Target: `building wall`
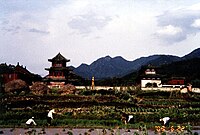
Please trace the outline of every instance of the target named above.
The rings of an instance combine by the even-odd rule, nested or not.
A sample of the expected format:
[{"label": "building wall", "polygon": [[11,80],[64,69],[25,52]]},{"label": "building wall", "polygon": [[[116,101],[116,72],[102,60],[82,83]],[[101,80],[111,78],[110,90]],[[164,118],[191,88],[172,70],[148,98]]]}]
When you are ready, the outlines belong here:
[{"label": "building wall", "polygon": [[149,83],[156,83],[158,87],[160,83],[161,85],[161,80],[141,80],[141,87],[146,87],[146,84]]},{"label": "building wall", "polygon": [[50,82],[50,85],[47,86],[50,88],[60,88],[64,86],[65,84],[65,82]]},{"label": "building wall", "polygon": [[185,81],[184,83],[184,80],[171,80],[167,83],[173,85],[184,85]]},{"label": "building wall", "polygon": [[18,79],[18,75],[15,73],[11,73],[9,74],[3,74],[3,83],[5,84],[13,80],[14,80]]}]

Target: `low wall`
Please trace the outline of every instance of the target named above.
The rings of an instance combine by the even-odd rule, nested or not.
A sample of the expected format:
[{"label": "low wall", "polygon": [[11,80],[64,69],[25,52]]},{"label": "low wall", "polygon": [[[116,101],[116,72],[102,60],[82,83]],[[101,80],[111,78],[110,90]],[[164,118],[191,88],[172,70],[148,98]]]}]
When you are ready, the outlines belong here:
[{"label": "low wall", "polygon": [[[159,87],[161,88],[155,87],[157,88],[141,88],[141,90],[148,90],[146,91],[151,90],[155,90],[160,91],[158,90],[163,91],[181,91],[181,93],[187,93],[187,88],[182,88],[184,89],[178,88],[173,88],[163,87]],[[200,93],[200,88],[192,88],[192,90],[191,91],[196,93]]]},{"label": "low wall", "polygon": [[187,88],[179,89],[181,88],[175,88],[161,87],[160,88],[158,87],[154,88],[141,88],[141,90],[145,90],[146,91],[150,90],[161,91],[181,91],[182,93],[186,93],[187,92]]},{"label": "low wall", "polygon": [[[116,90],[134,90],[137,88],[134,86],[119,86],[115,87],[105,86],[94,86],[94,90],[101,90],[102,89],[107,90],[111,89]],[[90,86],[74,86],[78,89],[85,89],[92,90],[92,87]]]},{"label": "low wall", "polygon": [[192,92],[199,93],[200,93],[200,88],[192,88]]},{"label": "low wall", "polygon": [[[104,86],[94,86],[94,90],[100,90],[102,89],[107,90],[111,89],[116,90],[134,90],[137,88],[134,86],[120,86],[116,87]],[[174,88],[164,87],[160,87],[148,88],[144,87],[140,89],[143,90],[147,90],[145,91],[152,90],[160,91],[158,90],[163,91],[182,91],[180,92],[185,93],[187,92],[187,88],[182,88],[184,89],[178,88]],[[90,86],[74,86],[78,89],[83,89],[92,90],[92,87]],[[192,88],[192,92],[199,93],[200,93],[200,88]]]}]

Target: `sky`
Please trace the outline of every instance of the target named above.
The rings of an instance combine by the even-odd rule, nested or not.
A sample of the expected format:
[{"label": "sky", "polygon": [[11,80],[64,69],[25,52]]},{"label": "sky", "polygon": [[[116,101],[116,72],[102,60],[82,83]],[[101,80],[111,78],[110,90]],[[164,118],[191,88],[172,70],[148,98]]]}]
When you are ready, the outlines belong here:
[{"label": "sky", "polygon": [[125,59],[131,61],[141,57],[145,57],[156,54],[175,55],[181,57],[189,53],[195,49],[199,48],[200,40],[200,0],[0,0],[0,63],[4,63],[16,65],[18,62],[27,68],[30,72],[44,76],[49,73],[44,70],[52,65],[47,61],[55,56],[60,52],[65,57],[71,61],[67,65],[77,67],[83,63],[90,64],[99,58],[104,57],[108,55],[112,57],[121,56]]}]

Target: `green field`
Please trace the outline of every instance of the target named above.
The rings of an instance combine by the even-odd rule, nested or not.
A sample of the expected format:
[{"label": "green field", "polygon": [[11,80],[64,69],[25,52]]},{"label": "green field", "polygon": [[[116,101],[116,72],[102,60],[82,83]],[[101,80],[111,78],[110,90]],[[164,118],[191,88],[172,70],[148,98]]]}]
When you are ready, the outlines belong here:
[{"label": "green field", "polygon": [[[63,96],[57,95],[46,95],[42,96],[30,95],[1,95],[1,104],[0,123],[1,127],[24,127],[26,120],[34,116],[38,127],[45,127],[47,122],[46,117],[49,109],[55,108],[58,114],[54,114],[54,119],[52,122],[52,127],[80,127],[84,128],[89,127],[100,128],[98,127],[109,128],[117,127],[125,128],[137,128],[142,125],[146,125],[148,129],[156,126],[160,126],[163,124],[158,120],[163,117],[168,116],[172,118],[172,122],[170,124],[174,126],[181,125],[186,125],[189,123],[193,126],[200,126],[200,95],[193,93],[166,92],[156,91],[134,91],[126,90],[128,91],[105,90],[94,91],[88,90],[81,90],[78,95],[67,95]],[[121,117],[122,113],[131,114],[134,116],[132,121],[126,125],[121,121]]]}]

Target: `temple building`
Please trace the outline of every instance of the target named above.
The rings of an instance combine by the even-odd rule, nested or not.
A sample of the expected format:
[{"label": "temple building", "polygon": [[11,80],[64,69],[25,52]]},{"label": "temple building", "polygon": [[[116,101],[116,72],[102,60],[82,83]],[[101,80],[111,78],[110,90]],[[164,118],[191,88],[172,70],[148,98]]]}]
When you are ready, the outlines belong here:
[{"label": "temple building", "polygon": [[150,87],[159,87],[157,86],[161,85],[161,80],[162,76],[156,73],[155,68],[153,67],[149,67],[145,70],[144,74],[141,75],[141,88]]},{"label": "temple building", "polygon": [[49,71],[49,74],[45,77],[44,78],[44,82],[46,82],[49,87],[54,88],[52,87],[60,88],[66,84],[70,82],[70,77],[71,71],[69,67],[67,67],[67,62],[71,61],[68,59],[67,59],[59,53],[54,57],[55,58],[49,59],[47,60],[52,63],[50,68],[45,68],[45,70]]},{"label": "temple building", "polygon": [[3,84],[5,84],[11,81],[15,80],[20,79],[24,81],[28,84],[31,85],[33,81],[38,81],[39,79],[39,82],[41,77],[39,77],[36,75],[32,73],[26,69],[26,65],[24,68],[23,66],[19,64],[19,61],[16,66],[14,65],[9,64],[8,66],[6,63],[4,63],[0,64],[0,75],[2,79],[1,79]]},{"label": "temple building", "polygon": [[20,66],[19,61],[16,66],[14,65],[10,65],[12,64],[7,65],[6,63],[1,63],[0,66],[0,91],[3,91],[4,88],[6,83],[10,82],[11,81],[19,79],[24,81],[29,85],[33,84],[32,83],[32,82],[41,81],[42,77],[36,74],[31,73],[26,67],[27,66],[23,67],[23,65],[21,65]]}]

